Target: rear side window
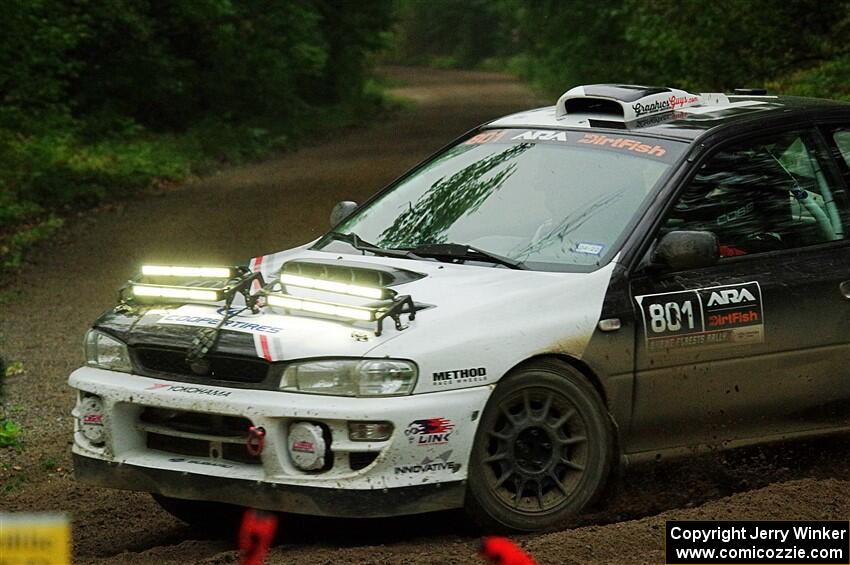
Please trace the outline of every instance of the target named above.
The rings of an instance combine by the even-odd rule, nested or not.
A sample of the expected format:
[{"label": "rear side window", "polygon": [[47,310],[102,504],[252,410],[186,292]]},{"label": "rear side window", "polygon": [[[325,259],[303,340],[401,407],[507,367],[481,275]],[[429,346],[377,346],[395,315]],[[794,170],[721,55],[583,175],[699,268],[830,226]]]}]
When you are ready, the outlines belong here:
[{"label": "rear side window", "polygon": [[721,255],[725,257],[796,248],[844,239],[845,196],[840,185],[834,181],[822,164],[826,162],[826,152],[811,132],[788,132],[726,147],[709,159],[679,197],[663,226],[664,231],[681,230],[711,231],[717,236],[721,247]]},{"label": "rear side window", "polygon": [[841,155],[848,166],[850,166],[850,130],[841,130],[834,133],[834,139]]}]

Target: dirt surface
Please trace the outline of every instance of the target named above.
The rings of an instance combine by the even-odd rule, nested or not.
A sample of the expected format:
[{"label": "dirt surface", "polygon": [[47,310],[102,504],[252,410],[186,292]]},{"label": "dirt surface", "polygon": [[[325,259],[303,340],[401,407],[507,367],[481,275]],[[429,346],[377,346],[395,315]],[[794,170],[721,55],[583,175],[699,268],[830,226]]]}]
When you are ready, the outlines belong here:
[{"label": "dirt surface", "polygon": [[[0,450],[0,510],[62,510],[73,516],[75,560],[82,563],[237,563],[232,539],[188,528],[159,509],[147,495],[81,487],[69,476],[72,392],[65,384],[68,373],[81,363],[80,339],[91,322],[115,301],[115,290],[143,261],[234,262],[309,241],[326,229],[330,206],[342,199],[362,200],[400,173],[471,126],[507,112],[541,104],[525,86],[504,76],[485,73],[387,69],[390,79],[405,86],[394,90],[416,104],[367,128],[342,132],[321,144],[256,165],[235,168],[160,196],[139,199],[78,221],[54,243],[41,249],[0,295],[0,356],[25,362],[25,374],[8,379],[8,404],[25,429],[25,450]],[[679,463],[645,465],[628,471],[600,508],[561,532],[516,538],[542,563],[662,563],[661,546],[665,519],[848,519],[850,515],[850,440],[843,437],[719,454]],[[460,511],[389,520],[335,520],[285,516],[269,563],[476,563],[477,538]]]}]

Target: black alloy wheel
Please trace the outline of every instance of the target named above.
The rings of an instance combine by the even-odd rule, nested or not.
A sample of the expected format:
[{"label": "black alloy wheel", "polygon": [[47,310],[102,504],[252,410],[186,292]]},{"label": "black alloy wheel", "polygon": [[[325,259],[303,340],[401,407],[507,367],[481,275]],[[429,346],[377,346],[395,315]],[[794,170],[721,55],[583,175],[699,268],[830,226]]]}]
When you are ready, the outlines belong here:
[{"label": "black alloy wheel", "polygon": [[550,528],[585,508],[604,488],[614,460],[612,424],[601,398],[583,375],[565,363],[546,360],[527,365],[505,377],[497,387],[482,417],[471,456],[467,509],[477,521],[488,530],[536,531]]}]

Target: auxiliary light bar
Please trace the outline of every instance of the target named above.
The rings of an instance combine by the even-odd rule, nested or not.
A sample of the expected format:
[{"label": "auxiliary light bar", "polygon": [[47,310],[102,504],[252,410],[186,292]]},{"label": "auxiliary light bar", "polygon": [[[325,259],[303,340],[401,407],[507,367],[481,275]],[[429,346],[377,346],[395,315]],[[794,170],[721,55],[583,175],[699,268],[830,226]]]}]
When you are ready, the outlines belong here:
[{"label": "auxiliary light bar", "polygon": [[392,290],[383,288],[344,283],[325,279],[321,279],[285,273],[281,273],[280,278],[280,283],[284,285],[305,288],[373,299],[378,300],[390,298],[395,294]]},{"label": "auxiliary light bar", "polygon": [[266,296],[267,304],[271,306],[292,310],[323,314],[344,318],[365,321],[377,321],[379,314],[377,310],[368,308],[352,306],[317,300],[294,297],[288,294],[276,293],[268,293]]},{"label": "auxiliary light bar", "polygon": [[219,289],[211,289],[192,287],[168,286],[139,283],[134,283],[131,283],[131,290],[134,297],[143,298],[152,298],[177,299],[199,301],[217,302],[223,300],[223,291]]},{"label": "auxiliary light bar", "polygon": [[236,275],[235,269],[223,267],[196,267],[174,266],[150,265],[143,265],[142,270],[142,276],[162,276],[192,278],[207,278],[230,279]]}]

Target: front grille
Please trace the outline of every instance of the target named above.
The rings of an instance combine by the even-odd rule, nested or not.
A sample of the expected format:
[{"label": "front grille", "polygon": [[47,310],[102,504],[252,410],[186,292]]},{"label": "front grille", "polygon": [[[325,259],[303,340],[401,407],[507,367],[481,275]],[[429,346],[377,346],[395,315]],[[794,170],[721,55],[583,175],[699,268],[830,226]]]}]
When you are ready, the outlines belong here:
[{"label": "front grille", "polygon": [[222,381],[245,383],[259,383],[265,380],[269,370],[270,364],[261,359],[212,353],[205,356],[202,363],[191,366],[186,360],[186,351],[181,349],[174,349],[144,346],[132,348],[136,363],[142,372],[164,373],[175,375],[183,375],[195,378],[207,378]]},{"label": "front grille", "polygon": [[247,439],[248,431],[252,424],[250,420],[242,417],[184,411],[150,407],[146,407],[139,417],[141,422],[162,426],[177,432],[193,433],[219,436],[223,438]]},{"label": "front grille", "polygon": [[138,428],[146,433],[146,444],[149,449],[188,456],[221,459],[250,464],[261,464],[260,457],[249,454],[246,447],[249,427],[253,424],[246,418],[223,415],[191,412],[151,407],[146,407],[139,417]]}]

